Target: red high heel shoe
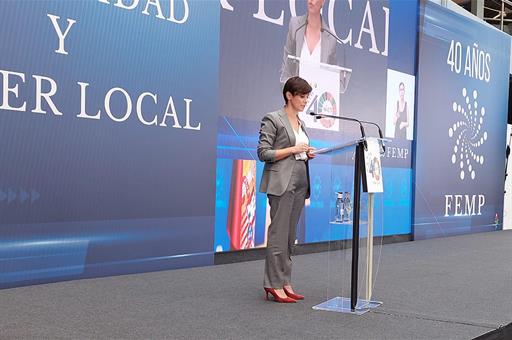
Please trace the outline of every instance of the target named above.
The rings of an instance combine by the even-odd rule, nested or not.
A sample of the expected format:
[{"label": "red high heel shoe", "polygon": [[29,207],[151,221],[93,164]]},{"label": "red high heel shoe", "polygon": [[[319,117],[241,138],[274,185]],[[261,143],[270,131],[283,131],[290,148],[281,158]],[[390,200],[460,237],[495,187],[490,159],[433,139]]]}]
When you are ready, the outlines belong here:
[{"label": "red high heel shoe", "polygon": [[283,287],[283,289],[286,295],[291,298],[295,300],[303,300],[304,298],[304,296],[302,295],[290,292],[286,287]]},{"label": "red high heel shoe", "polygon": [[269,294],[270,293],[273,297],[275,302],[282,303],[296,303],[296,300],[287,296],[288,297],[280,297],[277,293],[274,288],[270,288],[264,287],[264,289],[266,293],[266,299],[269,300],[268,296]]}]

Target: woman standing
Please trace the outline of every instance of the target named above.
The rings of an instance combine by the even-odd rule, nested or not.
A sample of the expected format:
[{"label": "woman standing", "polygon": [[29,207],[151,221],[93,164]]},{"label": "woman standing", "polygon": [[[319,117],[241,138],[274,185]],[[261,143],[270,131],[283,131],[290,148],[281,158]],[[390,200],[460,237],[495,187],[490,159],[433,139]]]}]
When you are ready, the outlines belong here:
[{"label": "woman standing", "polygon": [[397,101],[397,105],[396,112],[394,117],[395,131],[395,138],[406,139],[406,132],[409,125],[409,116],[407,106],[407,101],[405,101],[405,86],[403,82],[400,82],[399,87],[399,100]]},{"label": "woman standing", "polygon": [[292,266],[291,251],[295,238],[295,230],[306,199],[310,194],[308,160],[315,156],[310,152],[315,149],[309,146],[309,139],[303,122],[299,119],[298,115],[304,108],[312,88],[305,80],[299,77],[291,77],[285,84],[283,90],[284,108],[267,114],[262,119],[257,150],[259,159],[265,163],[260,186],[260,192],[266,192],[269,200],[271,221],[268,231],[265,266],[264,287],[267,299],[269,294],[273,295],[275,301],[288,303],[305,298],[295,293],[291,285],[291,272]]},{"label": "woman standing", "polygon": [[336,50],[336,41],[334,37],[330,32],[327,25],[323,21],[320,13],[325,0],[307,0],[307,15],[293,17],[290,19],[289,28],[283,54],[283,59],[280,79],[282,84],[291,77],[298,75],[298,63],[288,58],[288,55],[299,57],[303,61],[312,61],[320,64],[320,62],[334,65],[337,63]]}]

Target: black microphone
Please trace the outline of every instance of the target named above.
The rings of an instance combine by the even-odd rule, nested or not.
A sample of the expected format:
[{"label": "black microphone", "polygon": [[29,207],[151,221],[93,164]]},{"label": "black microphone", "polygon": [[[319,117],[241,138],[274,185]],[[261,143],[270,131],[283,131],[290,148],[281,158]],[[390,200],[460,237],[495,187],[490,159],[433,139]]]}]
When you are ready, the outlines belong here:
[{"label": "black microphone", "polygon": [[382,140],[383,137],[383,134],[381,129],[379,125],[377,123],[366,121],[362,121],[361,119],[361,123],[366,124],[368,124],[376,126],[378,130],[379,136]]},{"label": "black microphone", "polygon": [[[382,131],[380,127],[377,123],[366,121],[361,121],[361,123],[373,125],[377,127],[379,135],[380,138],[383,139],[383,135]],[[382,154],[386,153],[385,152],[385,147],[384,143],[381,143],[382,150]]]},{"label": "black microphone", "polygon": [[365,131],[363,126],[362,121],[358,120],[354,118],[338,116],[323,114],[319,114],[311,111],[310,113],[309,111],[309,115],[313,116],[318,119],[319,118],[330,118],[342,120],[355,122],[359,124],[362,137],[365,138],[366,138],[366,136]]},{"label": "black microphone", "polygon": [[323,27],[321,27],[321,32],[327,32],[327,33],[335,38],[337,42],[338,42],[343,45],[344,44],[342,40],[336,35],[330,31],[330,30]]},{"label": "black microphone", "polygon": [[[361,134],[364,139],[366,137],[364,129],[363,124],[370,124],[376,126],[378,129],[379,136],[382,140],[383,139],[383,135],[382,131],[380,127],[377,123],[359,120],[354,118],[338,116],[322,114],[318,114],[312,111],[308,114],[317,118],[331,118],[349,121],[357,122],[360,126]],[[382,142],[380,144],[382,148],[382,153],[385,153],[385,146]],[[365,143],[365,148],[366,146],[366,141]]]},{"label": "black microphone", "polygon": [[[342,45],[346,44],[335,34],[330,31],[330,30],[323,27],[321,27],[321,32],[325,32],[334,37],[336,41]],[[346,63],[346,51],[347,50],[343,49],[343,63]]]},{"label": "black microphone", "polygon": [[[342,45],[346,44],[335,34],[328,29],[321,27],[321,32],[325,32],[334,37],[337,42]],[[345,66],[347,62],[346,55],[346,50],[347,49],[343,48],[343,58],[342,62],[343,66]],[[349,85],[345,85],[343,80],[344,91],[343,89],[342,93],[344,93],[346,91],[346,87]],[[346,77],[346,73],[342,76]]]},{"label": "black microphone", "polygon": [[[294,33],[294,37],[295,45],[296,46],[297,36],[297,32],[302,28],[306,26],[308,22],[306,17],[306,21],[296,29]],[[297,52],[295,47],[295,51],[290,51],[288,52],[293,53],[294,58],[295,57],[299,57],[296,55],[296,51]],[[292,58],[293,62],[297,62],[297,60]],[[283,80],[280,81],[283,82]],[[291,55],[290,53],[289,55]],[[285,49],[286,51],[286,48]]]},{"label": "black microphone", "polygon": [[296,29],[294,33],[294,38],[296,42],[296,37],[298,30],[299,30],[308,24],[308,21],[306,17],[306,21]]}]

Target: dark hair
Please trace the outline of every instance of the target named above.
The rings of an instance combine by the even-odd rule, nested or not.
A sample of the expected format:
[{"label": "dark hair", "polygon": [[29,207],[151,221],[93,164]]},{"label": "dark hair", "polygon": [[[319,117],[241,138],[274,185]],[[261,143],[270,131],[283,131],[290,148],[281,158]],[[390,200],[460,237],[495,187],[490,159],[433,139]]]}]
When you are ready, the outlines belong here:
[{"label": "dark hair", "polygon": [[303,95],[308,94],[312,91],[312,87],[309,85],[307,81],[297,76],[288,79],[285,84],[283,88],[283,97],[286,105],[288,102],[288,100],[285,93],[290,92],[293,96],[298,95]]},{"label": "dark hair", "polygon": [[405,84],[402,82],[400,82],[399,85],[399,90],[401,86],[403,86],[405,90]]}]

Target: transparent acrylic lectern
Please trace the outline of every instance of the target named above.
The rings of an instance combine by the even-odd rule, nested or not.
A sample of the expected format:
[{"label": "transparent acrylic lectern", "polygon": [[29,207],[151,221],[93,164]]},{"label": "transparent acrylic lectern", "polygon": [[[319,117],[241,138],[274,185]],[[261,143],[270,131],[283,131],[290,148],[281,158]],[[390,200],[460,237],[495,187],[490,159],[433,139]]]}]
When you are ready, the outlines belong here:
[{"label": "transparent acrylic lectern", "polygon": [[[348,86],[352,71],[352,69],[336,65],[329,64],[320,62],[316,62],[309,60],[301,60],[301,58],[292,55],[288,55],[287,58],[293,62],[298,63],[299,67],[299,75],[305,79],[309,82],[318,78],[323,80],[322,74],[318,75],[319,70],[325,69],[333,73],[336,78],[335,82],[339,82],[339,92],[344,94]],[[285,83],[287,79],[281,78],[281,83]],[[313,79],[307,79],[311,77]]]},{"label": "transparent acrylic lectern", "polygon": [[329,214],[321,224],[329,229],[329,242],[326,254],[326,301],[314,306],[312,309],[350,313],[361,315],[381,305],[380,301],[373,300],[373,292],[378,273],[381,256],[383,229],[382,168],[380,162],[380,154],[383,149],[385,140],[378,138],[362,138],[342,144],[317,150],[316,154],[330,164],[331,171],[330,186],[331,194]]}]

